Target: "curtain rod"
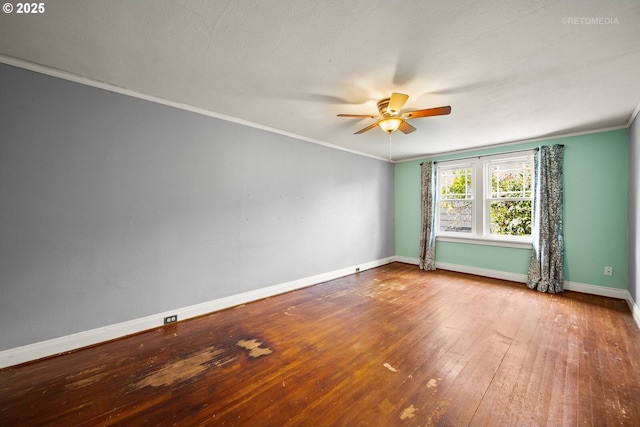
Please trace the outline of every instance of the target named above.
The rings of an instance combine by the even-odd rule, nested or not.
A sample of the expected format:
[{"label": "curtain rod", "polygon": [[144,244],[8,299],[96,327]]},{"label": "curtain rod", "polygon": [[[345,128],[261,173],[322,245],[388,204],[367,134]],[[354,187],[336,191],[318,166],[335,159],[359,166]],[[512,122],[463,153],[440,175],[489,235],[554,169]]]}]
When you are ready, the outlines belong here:
[{"label": "curtain rod", "polygon": [[[462,157],[449,159],[447,160],[433,161],[434,165],[440,162],[444,162],[461,160],[477,158],[491,156],[493,155],[512,154],[529,151],[538,151],[540,147],[536,147],[528,149],[523,149],[508,151],[492,154],[482,155],[478,155]],[[553,144],[560,146],[564,147],[564,144]],[[423,162],[422,161],[421,166]]]}]

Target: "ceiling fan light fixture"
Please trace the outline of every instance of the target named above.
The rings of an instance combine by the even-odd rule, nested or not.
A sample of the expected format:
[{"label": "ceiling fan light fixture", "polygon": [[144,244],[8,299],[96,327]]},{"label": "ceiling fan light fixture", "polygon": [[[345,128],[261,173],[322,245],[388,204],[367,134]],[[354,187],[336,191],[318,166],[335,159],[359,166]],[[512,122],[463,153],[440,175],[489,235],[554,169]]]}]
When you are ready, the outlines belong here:
[{"label": "ceiling fan light fixture", "polygon": [[407,122],[408,119],[437,116],[450,114],[451,110],[450,106],[407,111],[402,112],[403,107],[408,98],[408,95],[397,93],[393,93],[390,98],[386,98],[378,101],[377,105],[379,114],[377,118],[373,115],[351,114],[338,114],[338,117],[367,118],[376,119],[376,121],[361,129],[354,133],[356,135],[364,133],[378,126],[384,132],[390,134],[398,130],[405,134],[413,133],[417,129]]},{"label": "ceiling fan light fixture", "polygon": [[395,132],[399,128],[403,121],[403,119],[398,117],[387,117],[379,120],[377,124],[384,132],[389,133]]}]

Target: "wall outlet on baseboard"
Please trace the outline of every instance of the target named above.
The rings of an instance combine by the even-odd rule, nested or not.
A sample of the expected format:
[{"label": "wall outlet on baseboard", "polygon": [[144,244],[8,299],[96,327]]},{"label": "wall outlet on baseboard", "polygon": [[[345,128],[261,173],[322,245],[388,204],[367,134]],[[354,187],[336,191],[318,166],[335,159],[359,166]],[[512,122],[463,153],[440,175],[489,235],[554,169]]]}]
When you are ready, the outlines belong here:
[{"label": "wall outlet on baseboard", "polygon": [[605,266],[604,269],[604,275],[607,276],[613,276],[613,267]]},{"label": "wall outlet on baseboard", "polygon": [[358,267],[356,267],[355,272],[355,273],[359,273],[360,272],[360,268]]},{"label": "wall outlet on baseboard", "polygon": [[177,315],[170,315],[172,316],[168,316],[164,317],[164,325],[169,324],[177,322]]}]

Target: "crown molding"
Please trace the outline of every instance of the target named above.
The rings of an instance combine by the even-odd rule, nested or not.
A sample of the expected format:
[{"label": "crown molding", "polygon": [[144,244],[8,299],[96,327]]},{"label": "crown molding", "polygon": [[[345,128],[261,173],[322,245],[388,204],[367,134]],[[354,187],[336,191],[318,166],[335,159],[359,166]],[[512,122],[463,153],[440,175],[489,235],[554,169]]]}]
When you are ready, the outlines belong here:
[{"label": "crown molding", "polygon": [[389,163],[389,159],[350,149],[312,138],[307,137],[279,129],[259,124],[238,118],[211,111],[206,109],[144,93],[102,82],[61,70],[0,54],[0,63],[57,78],[92,87],[132,97],[218,119],[300,140],[324,146],[330,148],[362,156],[384,161]]}]

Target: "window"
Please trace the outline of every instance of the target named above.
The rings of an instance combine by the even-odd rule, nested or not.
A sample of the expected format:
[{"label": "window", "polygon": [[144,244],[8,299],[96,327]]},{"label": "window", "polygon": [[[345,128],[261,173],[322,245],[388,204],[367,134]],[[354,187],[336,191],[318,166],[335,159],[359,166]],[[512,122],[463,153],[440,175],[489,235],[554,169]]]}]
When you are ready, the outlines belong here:
[{"label": "window", "polygon": [[463,233],[468,234],[473,233],[473,225],[474,197],[473,184],[474,166],[471,164],[455,165],[449,167],[438,168],[439,208],[439,225],[437,229],[442,232],[459,233]]},{"label": "window", "polygon": [[485,199],[487,204],[489,227],[489,234],[493,236],[530,236],[532,221],[532,165],[530,160],[525,159],[509,159],[501,161],[487,161],[488,172],[487,173],[489,182],[487,182],[488,193]]},{"label": "window", "polygon": [[438,162],[437,207],[436,230],[439,237],[521,242],[530,242],[532,218],[533,182],[533,151],[523,153],[481,157],[456,161]]}]

